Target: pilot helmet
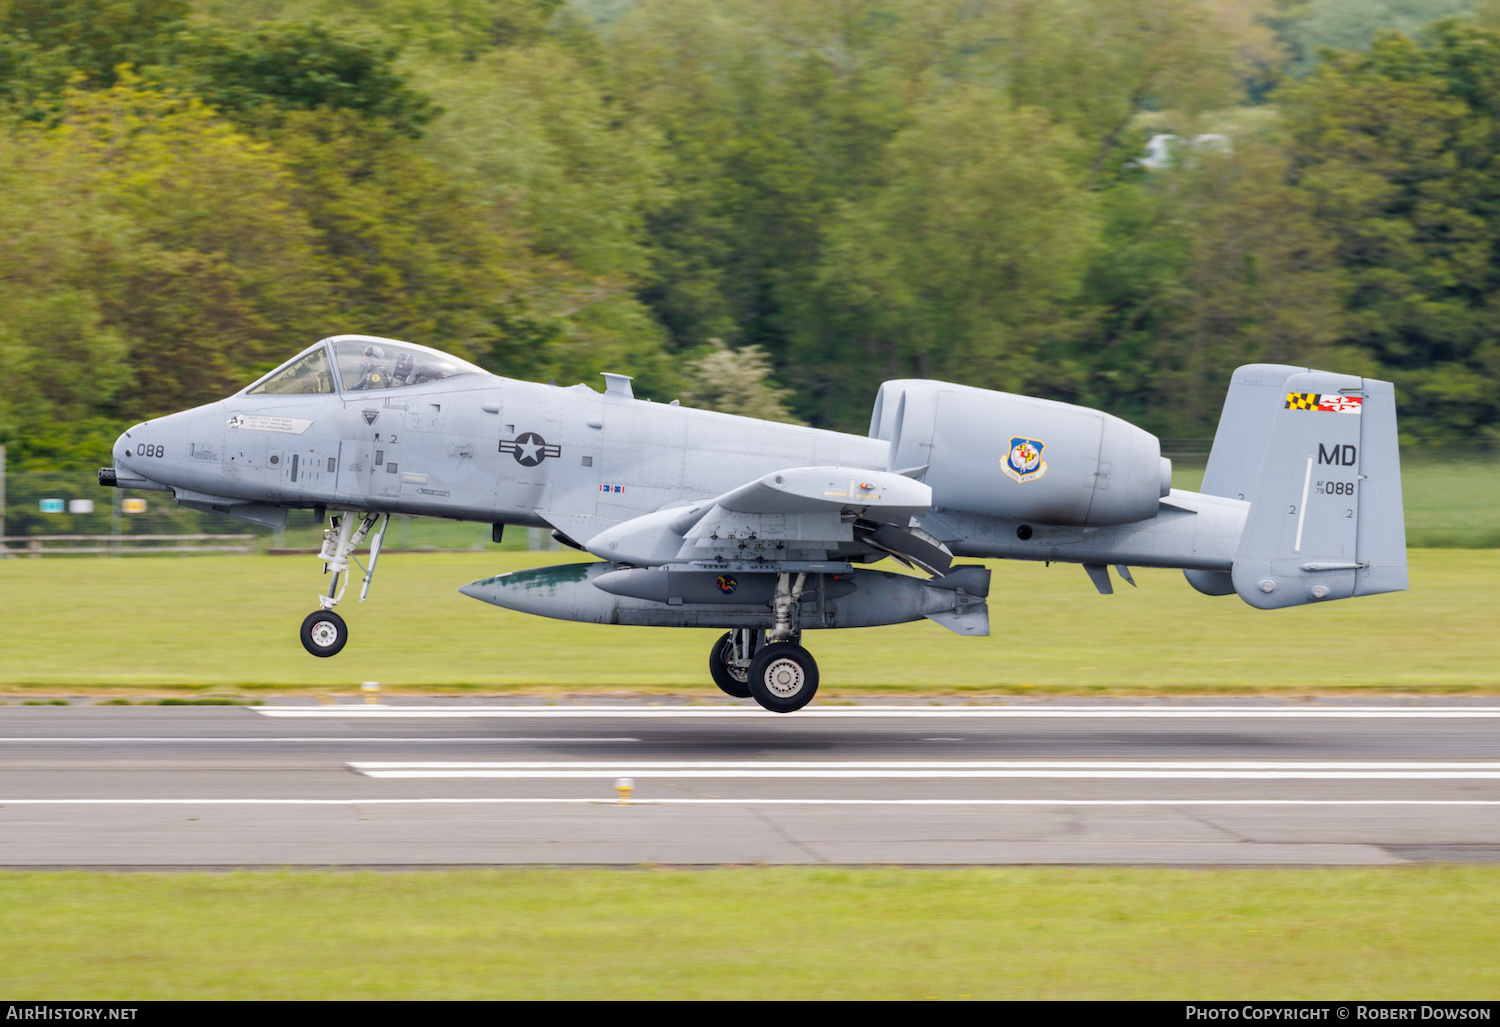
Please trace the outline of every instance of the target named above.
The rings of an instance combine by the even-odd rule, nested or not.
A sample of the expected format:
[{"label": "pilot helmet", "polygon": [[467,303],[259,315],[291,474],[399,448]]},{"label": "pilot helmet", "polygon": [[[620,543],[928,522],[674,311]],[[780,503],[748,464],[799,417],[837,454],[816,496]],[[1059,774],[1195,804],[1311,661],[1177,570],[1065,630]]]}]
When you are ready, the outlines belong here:
[{"label": "pilot helmet", "polygon": [[379,359],[383,359],[385,354],[379,346],[373,345],[369,345],[364,350],[364,356]]}]

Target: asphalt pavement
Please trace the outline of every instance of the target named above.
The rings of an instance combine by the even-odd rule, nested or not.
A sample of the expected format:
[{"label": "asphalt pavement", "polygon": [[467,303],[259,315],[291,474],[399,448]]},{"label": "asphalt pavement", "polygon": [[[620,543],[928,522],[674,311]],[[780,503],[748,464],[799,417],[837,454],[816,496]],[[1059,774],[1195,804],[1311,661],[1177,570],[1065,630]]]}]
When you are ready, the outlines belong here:
[{"label": "asphalt pavement", "polygon": [[459,701],[430,699],[387,704],[291,702],[255,707],[0,706],[0,866],[158,868],[265,866],[433,867],[463,865],[980,864],[1374,865],[1416,862],[1500,862],[1500,700],[1398,701],[1023,701],[986,705],[924,702],[819,704],[785,717],[730,703]]}]

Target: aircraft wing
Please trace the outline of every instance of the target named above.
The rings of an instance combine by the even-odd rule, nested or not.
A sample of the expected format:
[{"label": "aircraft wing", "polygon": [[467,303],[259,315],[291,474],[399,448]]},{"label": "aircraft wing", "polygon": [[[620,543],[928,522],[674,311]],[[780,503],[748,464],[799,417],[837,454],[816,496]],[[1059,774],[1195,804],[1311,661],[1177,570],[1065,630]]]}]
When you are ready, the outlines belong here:
[{"label": "aircraft wing", "polygon": [[927,512],[932,502],[931,487],[896,473],[841,467],[799,467],[773,472],[721,495],[713,502],[725,511],[748,514],[798,514],[834,511],[854,512],[873,520],[905,523],[910,517]]},{"label": "aircraft wing", "polygon": [[840,549],[857,550],[856,523],[867,538],[877,525],[905,531],[912,517],[925,512],[931,507],[931,487],[898,474],[843,467],[799,467],[772,472],[711,499],[689,506],[656,511],[618,524],[588,539],[584,548],[604,559],[648,567],[676,563],[763,561],[770,564],[824,561]]}]

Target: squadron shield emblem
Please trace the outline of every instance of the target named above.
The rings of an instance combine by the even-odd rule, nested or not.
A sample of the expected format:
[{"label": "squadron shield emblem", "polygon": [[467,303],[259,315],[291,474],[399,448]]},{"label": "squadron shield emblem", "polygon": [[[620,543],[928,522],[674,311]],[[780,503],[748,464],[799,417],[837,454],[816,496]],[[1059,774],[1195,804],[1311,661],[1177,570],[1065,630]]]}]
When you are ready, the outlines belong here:
[{"label": "squadron shield emblem", "polygon": [[719,590],[726,595],[733,594],[737,587],[737,581],[733,576],[723,575],[717,578],[716,585]]},{"label": "squadron shield emblem", "polygon": [[1012,437],[1007,455],[1001,462],[1002,469],[1006,475],[1021,483],[1032,481],[1041,477],[1047,472],[1047,465],[1042,459],[1042,453],[1045,445],[1042,441],[1020,437]]}]

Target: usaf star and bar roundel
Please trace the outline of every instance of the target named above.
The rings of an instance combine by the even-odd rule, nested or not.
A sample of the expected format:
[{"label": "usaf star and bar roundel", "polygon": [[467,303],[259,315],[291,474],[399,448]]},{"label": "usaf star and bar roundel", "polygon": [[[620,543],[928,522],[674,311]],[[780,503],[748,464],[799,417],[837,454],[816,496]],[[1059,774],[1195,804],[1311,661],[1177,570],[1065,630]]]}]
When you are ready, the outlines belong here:
[{"label": "usaf star and bar roundel", "polygon": [[1296,393],[1286,394],[1285,409],[1358,414],[1362,413],[1362,397],[1330,394]]},{"label": "usaf star and bar roundel", "polygon": [[556,444],[547,444],[540,435],[534,432],[525,432],[512,441],[500,441],[499,452],[512,454],[517,462],[526,467],[534,467],[548,457],[560,457],[561,446]]}]

